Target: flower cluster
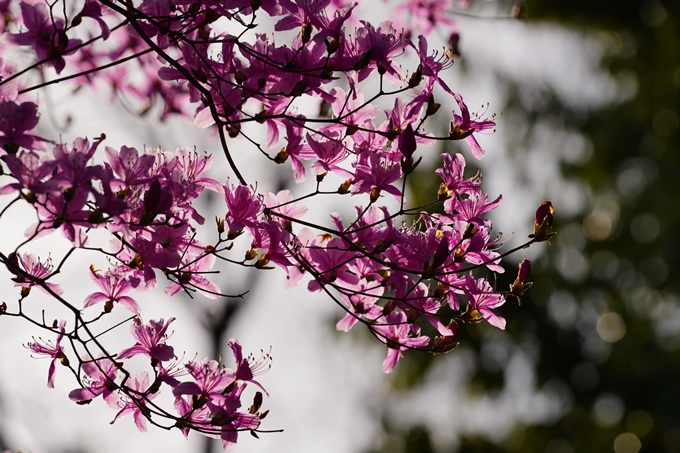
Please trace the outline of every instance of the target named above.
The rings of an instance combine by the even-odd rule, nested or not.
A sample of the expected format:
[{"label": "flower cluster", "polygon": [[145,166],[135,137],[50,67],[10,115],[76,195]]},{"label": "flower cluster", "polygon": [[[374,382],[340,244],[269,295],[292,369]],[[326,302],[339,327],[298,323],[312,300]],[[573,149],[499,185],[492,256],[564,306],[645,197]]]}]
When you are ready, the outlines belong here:
[{"label": "flower cluster", "polygon": [[[486,155],[474,134],[495,128],[495,119],[471,115],[462,97],[442,79],[457,53],[455,23],[443,16],[447,1],[405,2],[399,9],[412,19],[400,30],[389,20],[376,25],[356,19],[357,4],[336,1],[278,0],[173,1],[61,0],[53,3],[27,2],[9,6],[16,14],[15,27],[3,30],[8,43],[32,48],[37,61],[16,72],[13,64],[0,64],[0,158],[3,164],[0,193],[12,199],[0,213],[0,219],[14,203],[27,203],[35,210],[36,221],[26,229],[26,240],[0,257],[21,292],[16,311],[0,304],[0,314],[28,319],[57,336],[54,343],[34,339],[27,346],[33,353],[51,358],[47,385],[53,386],[57,363],[69,368],[80,386],[68,396],[81,405],[100,397],[122,416],[131,414],[140,431],[149,423],[220,438],[226,449],[234,445],[239,431],[257,432],[266,412],[260,412],[263,396],[258,390],[248,411],[240,411],[242,394],[250,383],[266,393],[255,377],[270,366],[270,356],[244,358],[238,341],[229,340],[236,364],[234,371],[211,359],[180,364],[166,334],[174,318],[143,322],[136,294],[163,284],[166,295],[199,293],[214,300],[226,296],[209,277],[217,260],[264,270],[277,265],[286,272],[286,287],[305,281],[310,292],[324,292],[346,311],[336,328],[347,331],[360,322],[389,350],[381,369],[389,374],[407,348],[443,354],[458,345],[460,325],[484,320],[503,330],[506,322],[497,311],[509,295],[519,298],[527,289],[530,264],[526,259],[509,291],[496,290],[493,275],[503,272],[502,257],[552,236],[553,208],[548,201],[539,207],[534,232],[526,243],[506,252],[487,215],[502,202],[483,192],[481,173],[465,175],[466,160],[461,153],[444,153],[434,174],[442,181],[428,203],[413,206],[407,199],[408,183],[425,155],[438,142],[464,140],[477,160]],[[30,93],[37,88],[68,80],[95,87],[105,82],[114,94],[138,99],[142,116],[156,101],[163,104],[161,119],[174,114],[192,116],[194,126],[216,132],[233,177],[218,181],[206,176],[214,157],[184,146],[170,151],[104,146],[105,136],[58,144],[36,132],[39,110]],[[242,175],[233,158],[233,140],[245,140],[268,162],[290,166],[296,184],[314,177],[315,189],[294,197],[294,191],[262,192]],[[57,281],[65,263],[75,250],[107,256],[109,268],[88,270],[95,288],[80,304],[66,299]],[[51,324],[30,318],[21,305],[35,286],[72,312],[72,319]],[[332,195],[353,199],[356,215],[349,219],[328,210],[329,224],[306,221],[304,200]],[[197,237],[197,226],[205,222],[193,203],[206,188],[225,200],[214,240],[206,242]],[[98,337],[115,326],[101,324],[122,309],[130,314],[132,345],[120,351],[112,351]],[[73,245],[61,258],[36,257],[23,249],[29,242],[58,231]],[[435,27],[449,27],[451,48],[431,52],[425,35]],[[68,70],[70,75],[31,85],[28,68],[51,65],[58,75]],[[448,134],[428,130],[446,100],[451,101]],[[153,400],[166,387],[174,397],[174,412],[160,407]],[[131,375],[125,364],[142,356],[151,370]],[[277,39],[257,26],[260,15],[272,16]],[[107,249],[92,244],[95,230],[111,237]],[[302,106],[311,99],[320,104],[318,115],[310,115]],[[0,48],[1,62],[10,61],[11,49]],[[237,241],[248,251],[238,257]],[[403,69],[401,62],[412,62],[411,70]]]}]

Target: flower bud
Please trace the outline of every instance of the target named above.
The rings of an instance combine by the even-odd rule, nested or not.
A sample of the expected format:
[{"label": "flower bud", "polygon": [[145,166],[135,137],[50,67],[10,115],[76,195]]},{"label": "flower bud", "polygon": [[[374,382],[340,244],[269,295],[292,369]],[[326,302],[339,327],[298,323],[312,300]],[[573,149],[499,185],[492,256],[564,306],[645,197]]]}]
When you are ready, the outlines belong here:
[{"label": "flower bud", "polygon": [[413,73],[408,82],[408,87],[411,88],[415,88],[421,83],[423,75],[422,72],[422,64],[419,64],[415,72]]},{"label": "flower bud", "polygon": [[438,200],[440,201],[444,201],[452,197],[453,193],[448,187],[446,183],[441,183],[438,192]]},{"label": "flower bud", "polygon": [[470,223],[471,224],[468,224],[465,230],[463,237],[464,240],[472,238],[479,230],[474,224]]},{"label": "flower bud", "polygon": [[352,183],[352,181],[348,179],[348,180],[345,181],[339,186],[338,191],[339,194],[345,194],[349,193],[349,189]]},{"label": "flower bud", "polygon": [[534,234],[529,235],[530,238],[534,238],[536,242],[541,242],[550,239],[555,233],[550,231],[553,223],[553,217],[554,209],[550,201],[544,201],[539,207],[536,212],[534,228]]},{"label": "flower bud", "polygon": [[227,234],[227,238],[228,240],[232,240],[236,238],[242,234],[243,232],[243,230],[238,231],[238,232],[229,230]]},{"label": "flower bud", "polygon": [[325,41],[326,45],[328,54],[330,55],[334,53],[339,49],[340,45],[340,41],[336,39],[329,41],[327,37]]},{"label": "flower bud", "polygon": [[249,249],[245,254],[245,260],[247,261],[255,259],[256,256],[257,258],[258,252],[256,249]]},{"label": "flower bud", "polygon": [[263,253],[259,258],[254,265],[257,269],[262,269],[268,264],[270,260],[267,257],[266,253]]},{"label": "flower bud", "polygon": [[376,202],[379,198],[381,193],[381,191],[379,188],[375,187],[371,189],[370,194],[370,202],[372,203]]},{"label": "flower bud", "polygon": [[426,112],[426,116],[431,116],[435,114],[439,109],[442,105],[434,102],[434,99],[433,94],[430,94],[428,101]]},{"label": "flower bud", "polygon": [[515,281],[510,286],[510,290],[509,295],[516,297],[519,305],[521,305],[521,298],[525,292],[527,290],[532,286],[532,282],[526,282],[529,276],[531,271],[531,266],[532,264],[530,260],[524,259],[519,266],[518,275]]},{"label": "flower bud", "polygon": [[407,126],[401,133],[398,140],[399,149],[402,155],[407,159],[411,158],[417,147],[414,131],[410,123]]},{"label": "flower bud", "polygon": [[224,223],[224,219],[221,219],[217,216],[215,216],[216,226],[217,224],[217,230],[219,235],[223,234],[225,230]]},{"label": "flower bud", "polygon": [[274,159],[274,162],[278,164],[283,164],[287,160],[289,156],[287,152],[286,147],[283,147],[277,154]]},{"label": "flower bud", "polygon": [[301,30],[301,37],[303,44],[305,44],[310,41],[312,32],[314,27],[310,24],[304,24]]}]

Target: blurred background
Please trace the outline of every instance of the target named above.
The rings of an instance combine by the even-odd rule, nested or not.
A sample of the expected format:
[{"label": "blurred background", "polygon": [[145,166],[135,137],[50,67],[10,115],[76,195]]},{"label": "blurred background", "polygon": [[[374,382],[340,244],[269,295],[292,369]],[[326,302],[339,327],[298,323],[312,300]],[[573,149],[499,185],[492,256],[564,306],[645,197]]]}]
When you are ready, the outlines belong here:
[{"label": "blurred background", "polygon": [[[677,282],[680,223],[680,177],[678,98],[680,81],[680,1],[583,1],[534,0],[526,2],[526,20],[508,19],[511,2],[476,2],[453,16],[461,30],[460,53],[446,81],[463,96],[473,112],[479,104],[501,114],[496,134],[480,137],[488,157],[473,163],[465,144],[448,144],[439,151],[463,151],[471,174],[479,166],[485,173],[484,187],[493,199],[501,192],[505,202],[493,218],[496,229],[522,237],[531,232],[535,207],[549,199],[556,207],[555,239],[507,260],[507,273],[498,277],[498,288],[509,286],[521,257],[533,259],[532,285],[521,306],[510,300],[499,312],[509,320],[506,332],[481,324],[464,328],[459,349],[442,356],[409,353],[388,377],[379,371],[385,349],[360,329],[338,335],[333,326],[343,314],[322,296],[303,289],[281,290],[282,273],[271,275],[226,274],[222,282],[231,293],[252,290],[243,302],[161,300],[150,293],[144,307],[148,318],[178,316],[172,345],[190,355],[218,355],[230,337],[238,337],[247,352],[273,347],[274,367],[260,379],[269,392],[267,428],[286,430],[257,440],[243,436],[235,451],[262,452],[412,453],[471,453],[680,452],[680,289]],[[137,433],[131,419],[108,426],[114,414],[101,404],[79,407],[65,397],[74,384],[58,373],[56,390],[46,389],[47,361],[33,360],[21,345],[40,333],[2,319],[0,338],[0,447],[35,452],[181,451],[188,452],[219,451],[220,446],[195,436],[184,442],[178,432]],[[111,105],[102,94],[103,104],[54,102],[53,124],[68,114],[74,125],[110,108],[106,130],[110,146],[129,145],[133,133],[138,144],[163,144],[165,150],[189,143],[210,151],[215,143],[170,121],[151,130],[142,128],[119,100]],[[439,186],[425,177],[412,180],[411,197],[415,203]],[[273,175],[264,178],[273,190],[286,184],[285,178]],[[225,210],[217,200],[203,199],[204,209]],[[224,167],[217,155],[213,176],[219,179]],[[65,130],[64,141],[84,132]],[[99,135],[101,124],[86,134]]]}]

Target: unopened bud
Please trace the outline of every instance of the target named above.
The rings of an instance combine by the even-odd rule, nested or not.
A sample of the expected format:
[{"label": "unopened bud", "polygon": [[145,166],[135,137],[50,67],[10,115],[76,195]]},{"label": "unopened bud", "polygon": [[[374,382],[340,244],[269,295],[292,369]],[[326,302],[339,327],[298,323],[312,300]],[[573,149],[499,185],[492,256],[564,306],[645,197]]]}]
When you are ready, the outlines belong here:
[{"label": "unopened bud", "polygon": [[0,305],[0,315],[6,313],[7,309],[7,304],[4,302],[3,301]]},{"label": "unopened bud", "polygon": [[238,231],[238,232],[229,230],[227,234],[227,238],[228,240],[232,240],[236,238],[242,234],[243,232],[243,230]]},{"label": "unopened bud", "polygon": [[441,183],[439,188],[438,195],[438,200],[440,201],[444,201],[452,197],[453,193],[445,183]]},{"label": "unopened bud", "polygon": [[339,186],[338,191],[339,194],[345,194],[349,193],[349,189],[352,183],[352,181],[348,179],[348,180],[345,181]]},{"label": "unopened bud", "polygon": [[298,82],[297,82],[295,86],[293,88],[290,94],[290,96],[295,97],[302,96],[300,95],[304,94],[309,84],[310,83],[306,80],[302,80]]},{"label": "unopened bud", "polygon": [[382,311],[382,315],[385,316],[389,315],[396,307],[396,302],[393,300],[388,300],[390,301],[386,302],[384,306]]},{"label": "unopened bud", "polygon": [[426,112],[426,116],[431,116],[435,114],[439,109],[441,106],[441,104],[434,102],[434,98],[432,94],[429,95],[428,102]]},{"label": "unopened bud", "polygon": [[316,177],[316,181],[318,182],[322,182],[327,173],[328,172],[324,172],[320,174],[317,174]]},{"label": "unopened bud", "polygon": [[551,231],[553,220],[554,209],[550,201],[544,201],[539,207],[536,212],[534,228],[534,234],[528,236],[534,239],[538,242],[546,241],[556,234]]},{"label": "unopened bud", "polygon": [[340,41],[336,39],[329,41],[328,38],[325,41],[327,49],[328,54],[330,55],[334,53],[339,49],[340,45]]},{"label": "unopened bud", "polygon": [[107,300],[104,305],[104,313],[111,313],[113,309],[113,301],[111,300]]},{"label": "unopened bud", "polygon": [[275,163],[280,164],[281,164],[285,163],[289,156],[285,146],[277,154],[274,159]]},{"label": "unopened bud", "polygon": [[529,277],[531,270],[531,266],[532,264],[530,260],[525,259],[520,263],[518,271],[518,275],[515,281],[510,286],[510,290],[509,295],[516,297],[519,305],[521,305],[521,298],[526,291],[531,287],[533,283],[526,281]]},{"label": "unopened bud", "polygon": [[423,75],[422,70],[422,64],[419,64],[415,72],[413,73],[408,82],[408,87],[411,88],[415,88],[421,83]]},{"label": "unopened bud", "polygon": [[303,44],[305,44],[310,41],[312,32],[314,27],[310,24],[304,24],[301,30],[301,37]]},{"label": "unopened bud", "polygon": [[255,395],[253,401],[253,403],[250,408],[249,411],[250,414],[254,414],[258,411],[261,406],[263,401],[263,397],[262,393],[258,391]]},{"label": "unopened bud", "polygon": [[372,203],[376,202],[379,198],[381,193],[381,191],[379,188],[375,187],[371,189],[370,194],[370,202]]},{"label": "unopened bud", "polygon": [[258,255],[258,251],[255,249],[249,249],[245,254],[245,260],[247,261],[255,259]]},{"label": "unopened bud", "polygon": [[270,260],[267,257],[266,253],[263,253],[254,265],[257,269],[262,269],[268,264]]},{"label": "unopened bud", "polygon": [[240,85],[245,81],[247,80],[247,76],[240,70],[237,70],[234,75],[236,83],[239,85]]},{"label": "unopened bud", "polygon": [[216,226],[217,224],[217,230],[219,235],[223,234],[225,230],[224,225],[224,219],[221,219],[217,216],[215,216]]},{"label": "unopened bud", "polygon": [[20,294],[22,299],[28,297],[29,294],[31,289],[30,286],[22,286]]},{"label": "unopened bud", "polygon": [[240,133],[241,128],[239,124],[233,124],[228,127],[227,131],[230,138],[236,138]]},{"label": "unopened bud", "polygon": [[466,228],[463,236],[463,240],[472,238],[479,230],[474,224],[470,223],[469,223]]}]

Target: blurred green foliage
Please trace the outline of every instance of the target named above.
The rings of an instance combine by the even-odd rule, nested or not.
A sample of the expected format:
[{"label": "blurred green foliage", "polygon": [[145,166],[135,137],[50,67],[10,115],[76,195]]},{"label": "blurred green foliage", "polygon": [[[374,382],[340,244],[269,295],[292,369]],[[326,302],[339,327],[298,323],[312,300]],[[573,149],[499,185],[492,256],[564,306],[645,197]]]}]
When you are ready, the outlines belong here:
[{"label": "blurred green foliage", "polygon": [[[479,437],[463,438],[452,451],[468,453],[477,452],[567,453],[582,452],[680,452],[680,281],[675,277],[680,270],[680,20],[680,1],[531,0],[527,2],[528,24],[545,23],[580,31],[593,39],[602,54],[602,66],[630,95],[626,101],[591,110],[567,106],[549,93],[541,103],[524,101],[520,88],[498,75],[511,97],[503,111],[506,117],[524,119],[527,127],[511,140],[520,153],[540,118],[579,132],[592,144],[592,155],[583,163],[562,165],[565,176],[576,176],[588,189],[589,199],[579,216],[567,217],[556,211],[556,239],[531,276],[535,283],[519,309],[503,307],[508,320],[507,341],[514,344],[528,341],[538,346],[536,364],[537,388],[559,387],[564,395],[563,412],[555,419],[532,425],[518,425],[504,441]],[[470,393],[495,392],[505,384],[504,361],[485,360],[492,337],[483,326],[470,326],[463,342],[476,352],[479,364],[463,390]],[[402,431],[384,414],[384,442],[374,453],[434,453],[431,428],[422,424]],[[393,380],[393,391],[402,393],[418,387],[431,369],[432,357],[408,353],[403,366],[397,367]],[[498,282],[498,288],[506,288],[517,269],[510,269]],[[433,190],[426,181],[415,185],[415,190]]]}]

